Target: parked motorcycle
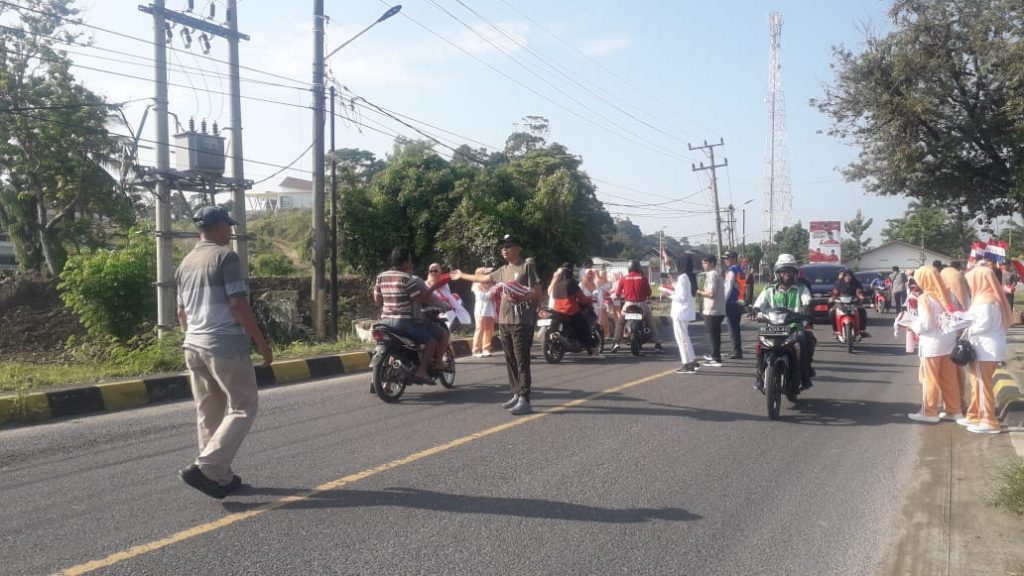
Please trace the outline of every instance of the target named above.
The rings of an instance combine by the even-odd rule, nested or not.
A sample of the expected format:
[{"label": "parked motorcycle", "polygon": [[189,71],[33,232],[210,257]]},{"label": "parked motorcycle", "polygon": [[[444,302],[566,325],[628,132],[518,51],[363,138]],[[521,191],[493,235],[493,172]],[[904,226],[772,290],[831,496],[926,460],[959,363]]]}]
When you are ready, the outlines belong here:
[{"label": "parked motorcycle", "polygon": [[[376,344],[375,352],[371,360],[372,376],[371,389],[382,401],[390,403],[397,402],[409,384],[420,384],[415,377],[416,370],[420,363],[424,347],[393,327],[380,323],[372,325],[371,334]],[[434,385],[439,384],[446,388],[453,388],[455,379],[455,355],[453,347],[449,345],[444,355],[444,368],[438,372],[432,368],[427,371]],[[448,331],[446,313],[436,308],[424,308],[424,317],[436,324],[443,330]]]},{"label": "parked motorcycle", "polygon": [[763,359],[763,364],[759,368],[763,380],[769,419],[778,419],[781,408],[781,399],[784,394],[790,402],[796,402],[802,386],[799,354],[810,353],[798,348],[798,335],[805,330],[803,315],[784,308],[773,308],[761,312],[756,318],[761,324],[758,330],[758,357]]},{"label": "parked motorcycle", "polygon": [[[541,307],[538,312],[538,318],[537,325],[541,330],[542,349],[545,360],[549,363],[560,363],[566,353],[574,353],[587,352],[586,348],[578,336],[573,331],[568,322],[567,316],[547,307]],[[600,326],[595,322],[589,321],[591,338],[597,345],[597,350],[603,350],[604,344],[604,334]]]},{"label": "parked motorcycle", "polygon": [[839,296],[835,301],[835,322],[834,329],[835,337],[841,344],[845,344],[848,352],[852,353],[856,342],[860,341],[863,328],[860,324],[859,300],[851,296]]},{"label": "parked motorcycle", "polygon": [[651,341],[653,336],[649,327],[644,320],[643,310],[637,303],[628,303],[622,308],[621,319],[624,323],[623,337],[625,341],[629,342],[631,355],[639,356],[643,344]]}]

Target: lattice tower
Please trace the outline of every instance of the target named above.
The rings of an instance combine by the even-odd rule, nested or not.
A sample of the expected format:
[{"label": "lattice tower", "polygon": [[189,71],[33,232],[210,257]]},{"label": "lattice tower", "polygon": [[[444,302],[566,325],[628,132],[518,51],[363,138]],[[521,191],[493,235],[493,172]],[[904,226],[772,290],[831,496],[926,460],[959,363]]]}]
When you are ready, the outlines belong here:
[{"label": "lattice tower", "polygon": [[768,126],[765,169],[765,183],[763,237],[764,243],[770,243],[776,233],[786,225],[792,210],[792,198],[786,146],[786,110],[782,79],[781,50],[781,35],[783,20],[781,13],[774,12],[769,15],[770,45],[769,74],[768,91],[766,99],[768,116]]}]

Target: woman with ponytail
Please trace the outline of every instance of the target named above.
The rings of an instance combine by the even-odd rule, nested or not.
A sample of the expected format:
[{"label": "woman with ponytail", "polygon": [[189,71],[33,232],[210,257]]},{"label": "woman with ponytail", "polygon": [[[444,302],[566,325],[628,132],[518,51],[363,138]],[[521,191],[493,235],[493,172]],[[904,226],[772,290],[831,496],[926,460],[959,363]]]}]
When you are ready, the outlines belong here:
[{"label": "woman with ponytail", "polygon": [[968,365],[971,385],[971,400],[965,417],[958,419],[957,423],[967,427],[970,432],[996,435],[1001,429],[996,415],[993,382],[994,373],[999,363],[1004,359],[1006,350],[1006,332],[1012,321],[1012,310],[994,271],[985,267],[975,267],[966,276],[972,295],[972,302],[967,315],[972,321],[967,335],[975,351],[975,360]]}]

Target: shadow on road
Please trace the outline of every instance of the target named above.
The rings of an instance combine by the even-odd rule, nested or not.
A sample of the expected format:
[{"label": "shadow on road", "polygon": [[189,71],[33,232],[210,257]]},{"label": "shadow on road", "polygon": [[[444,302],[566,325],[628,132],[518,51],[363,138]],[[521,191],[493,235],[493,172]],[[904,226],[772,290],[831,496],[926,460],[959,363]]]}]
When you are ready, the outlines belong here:
[{"label": "shadow on road", "polygon": [[[614,509],[548,500],[459,495],[411,488],[395,488],[378,491],[348,490],[329,490],[287,505],[286,509],[334,509],[376,507],[398,507],[450,513],[476,514],[618,524],[631,524],[657,520],[680,522],[699,520],[700,516],[679,508],[636,508]],[[294,496],[305,491],[301,489],[243,486],[238,495],[260,495],[278,497]],[[264,504],[230,501],[222,504],[228,512],[237,513],[258,508]]]},{"label": "shadow on road", "polygon": [[784,407],[780,420],[788,423],[828,426],[877,426],[891,424],[916,424],[907,418],[907,413],[918,411],[919,405],[905,402],[879,402],[859,400],[818,399],[801,397],[796,404]]}]

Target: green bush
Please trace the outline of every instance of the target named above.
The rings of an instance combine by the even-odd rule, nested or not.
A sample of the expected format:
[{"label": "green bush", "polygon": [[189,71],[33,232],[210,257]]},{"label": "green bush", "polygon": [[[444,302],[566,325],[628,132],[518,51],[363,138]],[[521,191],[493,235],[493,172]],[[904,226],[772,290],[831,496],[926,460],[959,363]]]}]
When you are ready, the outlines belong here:
[{"label": "green bush", "polygon": [[253,262],[253,272],[255,276],[266,277],[271,277],[292,276],[296,274],[296,268],[290,259],[283,254],[276,253],[274,254],[264,254],[255,258]]},{"label": "green bush", "polygon": [[1015,459],[1002,466],[997,473],[996,478],[997,485],[993,499],[993,504],[1017,515],[1024,515],[1024,459]]},{"label": "green bush", "polygon": [[148,235],[133,233],[127,245],[119,249],[87,252],[70,257],[61,276],[59,287],[63,301],[92,335],[112,337],[124,343],[137,334],[146,323],[154,319],[156,308],[156,295],[153,287],[156,279],[155,260],[156,256],[155,243]]}]

